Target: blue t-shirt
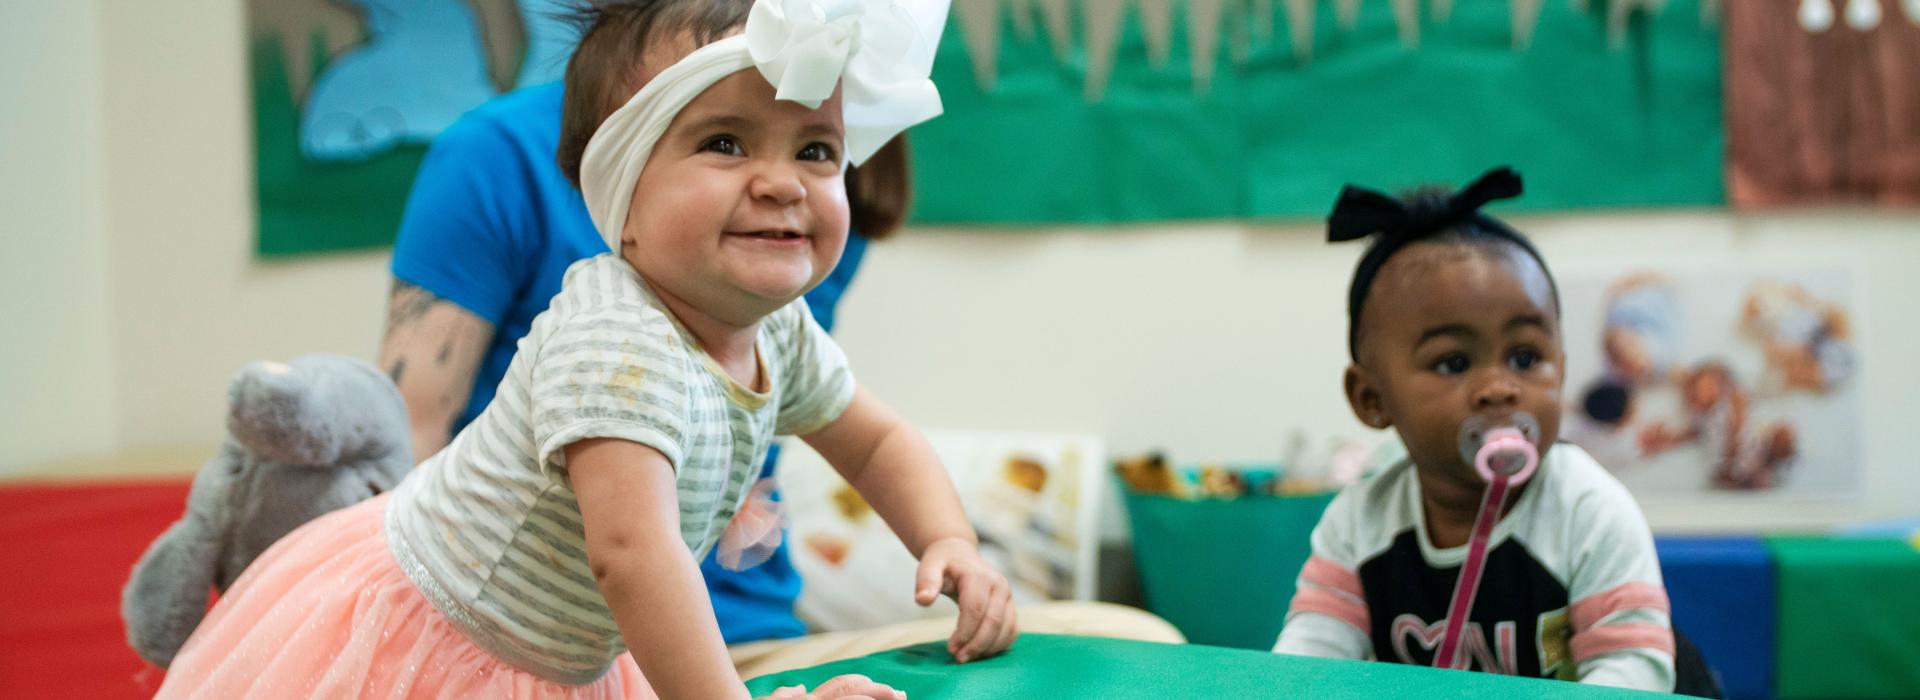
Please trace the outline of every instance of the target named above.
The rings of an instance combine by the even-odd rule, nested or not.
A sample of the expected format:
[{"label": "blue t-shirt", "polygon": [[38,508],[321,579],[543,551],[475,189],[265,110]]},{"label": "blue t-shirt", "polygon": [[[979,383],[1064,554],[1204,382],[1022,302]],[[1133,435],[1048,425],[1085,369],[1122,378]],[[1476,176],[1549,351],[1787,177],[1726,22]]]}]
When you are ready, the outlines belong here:
[{"label": "blue t-shirt", "polygon": [[[490,403],[520,340],[560,288],[565,269],[575,261],[608,251],[586,211],[583,199],[555,163],[561,119],[562,85],[552,82],[502,95],[466,114],[436,137],[417,174],[395,244],[391,274],[456,304],[492,323],[496,331],[476,376],[470,400],[453,426],[457,432]],[[769,561],[740,573],[724,569],[710,555],[701,565],[722,634],[728,644],[803,635],[807,631],[792,610],[802,585],[784,541]],[[864,256],[866,239],[851,235],[838,267],[805,297],[820,325],[832,329],[836,303]],[[771,474],[778,449],[770,453],[763,474]]]}]

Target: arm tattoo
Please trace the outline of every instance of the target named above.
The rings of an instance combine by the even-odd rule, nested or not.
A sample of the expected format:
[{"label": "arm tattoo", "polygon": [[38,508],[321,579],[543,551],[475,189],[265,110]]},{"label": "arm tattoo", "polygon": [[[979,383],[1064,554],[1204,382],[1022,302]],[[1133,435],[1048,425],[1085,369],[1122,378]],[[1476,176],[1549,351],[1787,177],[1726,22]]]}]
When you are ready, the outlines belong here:
[{"label": "arm tattoo", "polygon": [[[417,326],[432,306],[440,299],[428,290],[412,283],[395,279],[390,297],[387,324],[384,343],[388,348],[393,348],[397,337],[401,334],[411,335],[418,330]],[[387,369],[390,377],[396,386],[400,385],[406,365],[405,354],[396,353]]]},{"label": "arm tattoo", "polygon": [[432,305],[441,299],[423,287],[401,280],[395,280],[390,298],[388,334],[404,325],[409,325],[424,316]]},{"label": "arm tattoo", "polygon": [[[413,390],[427,394],[416,398],[427,403],[410,408],[448,412],[448,421],[467,399],[480,358],[465,354],[477,347],[465,337],[483,328],[476,326],[451,302],[418,285],[395,278],[390,296],[380,358],[382,367],[397,387],[410,380],[416,384]],[[489,341],[479,337],[480,348]],[[463,355],[454,357],[456,349]],[[483,329],[491,333],[491,325]]]}]

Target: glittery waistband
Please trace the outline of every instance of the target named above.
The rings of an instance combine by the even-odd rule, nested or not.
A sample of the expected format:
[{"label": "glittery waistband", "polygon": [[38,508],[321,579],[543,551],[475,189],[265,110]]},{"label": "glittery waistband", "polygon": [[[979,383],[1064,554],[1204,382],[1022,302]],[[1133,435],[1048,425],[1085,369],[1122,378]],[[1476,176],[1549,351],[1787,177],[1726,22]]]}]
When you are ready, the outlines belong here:
[{"label": "glittery waistband", "polygon": [[547,680],[568,685],[585,685],[601,678],[611,668],[610,664],[588,669],[555,666],[551,661],[527,653],[511,644],[502,632],[462,604],[441,584],[413,550],[395,513],[403,499],[396,497],[389,500],[384,517],[385,540],[398,565],[424,596],[448,621],[474,644],[493,656],[526,672]]}]

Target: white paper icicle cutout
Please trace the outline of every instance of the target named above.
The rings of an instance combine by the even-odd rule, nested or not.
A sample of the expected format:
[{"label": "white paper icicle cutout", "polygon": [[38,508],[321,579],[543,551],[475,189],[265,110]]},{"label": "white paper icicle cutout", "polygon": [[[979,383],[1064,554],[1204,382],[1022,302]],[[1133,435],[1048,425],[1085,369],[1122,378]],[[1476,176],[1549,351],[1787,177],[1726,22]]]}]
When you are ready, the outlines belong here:
[{"label": "white paper icicle cutout", "polygon": [[1431,0],[1430,5],[1432,16],[1436,23],[1444,24],[1450,21],[1451,14],[1453,7],[1453,0]]},{"label": "white paper icicle cutout", "polygon": [[1087,67],[1083,89],[1083,97],[1088,102],[1098,102],[1102,99],[1116,60],[1118,32],[1126,9],[1121,2],[1093,2],[1082,5],[1081,12],[1085,25],[1084,30]]},{"label": "white paper icicle cutout", "polygon": [[1172,0],[1137,0],[1138,8],[1150,64],[1156,69],[1165,69],[1170,57],[1172,21]]},{"label": "white paper icicle cutout", "polygon": [[1509,0],[1513,50],[1522,51],[1530,48],[1532,37],[1536,28],[1542,0]]},{"label": "white paper icicle cutout", "polygon": [[1849,0],[1845,12],[1847,24],[1856,31],[1865,32],[1876,28],[1882,20],[1882,9],[1880,5],[1880,0]]},{"label": "white paper icicle cutout", "polygon": [[1038,0],[1042,10],[1042,17],[1051,40],[1056,59],[1064,65],[1070,58],[1073,47],[1073,32],[1071,24],[1072,10],[1068,0]]},{"label": "white paper icicle cutout", "polygon": [[1835,13],[1830,0],[1802,0],[1798,12],[1798,19],[1803,29],[1811,33],[1821,33],[1831,28],[1835,19]]},{"label": "white paper icicle cutout", "polygon": [[1609,0],[1607,11],[1607,19],[1608,41],[1609,47],[1617,49],[1623,46],[1627,23],[1632,9],[1627,0]]},{"label": "white paper icicle cutout", "polygon": [[1361,0],[1336,0],[1335,9],[1337,24],[1344,31],[1352,31],[1357,25]]},{"label": "white paper icicle cutout", "polygon": [[997,63],[1001,22],[1000,10],[1001,0],[954,0],[953,11],[965,42],[977,85],[983,92],[991,92],[997,81]]},{"label": "white paper icicle cutout", "polygon": [[1293,52],[1298,60],[1305,62],[1312,58],[1314,48],[1315,0],[1286,0],[1286,12]]},{"label": "white paper icicle cutout", "polygon": [[1018,38],[1023,41],[1030,41],[1034,36],[1034,25],[1033,21],[1034,5],[1038,0],[1008,0],[1010,13],[1011,11],[1015,31]]},{"label": "white paper icicle cutout", "polygon": [[1189,48],[1194,94],[1198,96],[1207,94],[1210,89],[1218,53],[1219,28],[1222,15],[1222,0],[1188,0]]},{"label": "white paper icicle cutout", "polygon": [[1419,44],[1419,15],[1418,0],[1392,0],[1392,4],[1400,39],[1404,47],[1410,49],[1417,48]]}]

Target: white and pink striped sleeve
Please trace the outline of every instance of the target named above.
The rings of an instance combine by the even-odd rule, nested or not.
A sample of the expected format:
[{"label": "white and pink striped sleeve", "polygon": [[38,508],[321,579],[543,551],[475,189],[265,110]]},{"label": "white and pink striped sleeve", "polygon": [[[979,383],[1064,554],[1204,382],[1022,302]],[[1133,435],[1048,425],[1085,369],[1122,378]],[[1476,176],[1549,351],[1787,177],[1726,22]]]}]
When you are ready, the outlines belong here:
[{"label": "white and pink striped sleeve", "polygon": [[1301,570],[1283,629],[1274,649],[1276,653],[1334,658],[1367,659],[1372,657],[1369,629],[1369,613],[1357,569],[1355,533],[1350,526],[1350,513],[1357,494],[1350,490],[1334,499],[1311,534],[1312,554]]},{"label": "white and pink striped sleeve", "polygon": [[1651,534],[1638,507],[1624,489],[1614,483],[1612,488],[1599,489],[1582,503],[1578,513],[1582,526],[1568,588],[1570,594],[1571,652],[1582,683],[1669,692],[1674,688],[1674,640],[1666,595]]}]

